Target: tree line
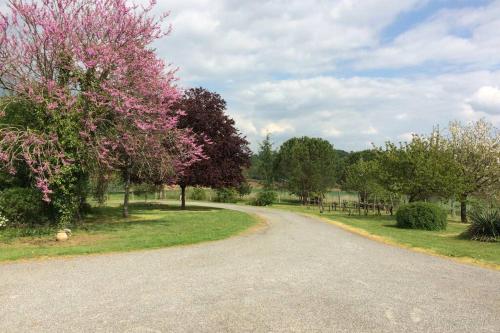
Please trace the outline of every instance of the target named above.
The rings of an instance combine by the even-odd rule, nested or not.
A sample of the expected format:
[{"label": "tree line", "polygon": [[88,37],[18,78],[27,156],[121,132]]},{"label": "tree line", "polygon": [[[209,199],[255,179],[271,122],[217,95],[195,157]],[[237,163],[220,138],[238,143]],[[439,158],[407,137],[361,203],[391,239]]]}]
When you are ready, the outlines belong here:
[{"label": "tree line", "polygon": [[394,200],[404,198],[410,202],[436,200],[456,200],[460,202],[462,222],[467,222],[467,205],[472,197],[482,199],[497,206],[500,198],[500,141],[499,130],[483,119],[469,124],[451,122],[445,132],[435,128],[429,135],[414,135],[409,142],[388,142],[383,146],[362,151],[349,153],[335,149],[330,143],[322,139],[305,137],[290,139],[275,151],[269,135],[260,145],[259,151],[252,159],[253,163],[249,175],[261,181],[266,187],[283,188],[298,196],[303,203],[313,199],[321,201],[325,197],[325,193],[334,187],[358,192],[359,200],[367,210],[366,203],[370,200],[394,206]]}]

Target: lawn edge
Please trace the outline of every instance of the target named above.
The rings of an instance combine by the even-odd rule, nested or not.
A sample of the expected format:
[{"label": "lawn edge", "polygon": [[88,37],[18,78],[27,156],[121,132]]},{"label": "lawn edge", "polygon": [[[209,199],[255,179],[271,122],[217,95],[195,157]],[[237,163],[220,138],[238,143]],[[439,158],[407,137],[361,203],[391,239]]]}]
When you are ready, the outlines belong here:
[{"label": "lawn edge", "polygon": [[247,228],[222,239],[201,241],[195,243],[166,246],[147,248],[105,252],[74,254],[65,254],[49,256],[41,256],[29,258],[25,258],[0,260],[0,266],[4,265],[39,262],[43,262],[55,260],[69,260],[81,257],[94,257],[101,256],[122,254],[139,252],[154,251],[170,248],[190,247],[195,246],[229,240],[236,237],[247,236],[263,231],[267,230],[269,225],[266,219],[258,214],[245,212],[232,209],[222,208],[226,210],[230,210],[246,214],[252,217],[255,223]]},{"label": "lawn edge", "polygon": [[363,229],[354,227],[335,220],[309,213],[303,213],[299,213],[304,216],[316,218],[326,223],[334,225],[344,230],[371,240],[391,246],[429,255],[460,263],[492,270],[496,271],[500,271],[500,265],[468,257],[454,257],[445,255],[426,248],[416,247],[403,243],[394,240],[389,238],[373,234]]}]

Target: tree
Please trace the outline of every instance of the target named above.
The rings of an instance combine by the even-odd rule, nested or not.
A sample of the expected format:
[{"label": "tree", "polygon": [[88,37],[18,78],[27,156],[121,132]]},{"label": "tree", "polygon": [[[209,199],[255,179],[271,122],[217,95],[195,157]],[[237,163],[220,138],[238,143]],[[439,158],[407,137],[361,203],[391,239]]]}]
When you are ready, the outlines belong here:
[{"label": "tree", "polygon": [[449,140],[453,154],[453,158],[459,170],[459,176],[456,180],[460,185],[459,199],[461,203],[461,222],[467,223],[467,201],[469,196],[473,194],[482,194],[487,193],[492,196],[498,195],[500,191],[500,138],[499,131],[483,119],[468,125],[463,125],[459,122],[454,122],[450,123],[449,128],[450,135]]},{"label": "tree", "polygon": [[198,159],[198,148],[188,131],[177,131],[178,113],[171,107],[181,95],[175,85],[174,71],[158,58],[151,46],[154,41],[169,33],[161,27],[165,14],[157,19],[151,14],[155,1],[144,7],[131,5],[125,0],[57,0],[35,1],[9,0],[10,15],[0,15],[0,87],[7,91],[7,103],[23,103],[35,119],[36,126],[3,126],[0,130],[0,158],[11,173],[19,163],[26,165],[34,181],[34,185],[42,191],[45,202],[53,201],[60,214],[60,220],[67,224],[77,213],[81,198],[81,184],[87,181],[89,173],[108,173],[114,170],[130,169],[132,161],[145,156],[142,150],[162,134],[176,131],[175,140],[169,146],[179,143],[183,158],[180,160],[161,144],[156,144],[149,161],[169,161],[169,165],[178,172]]},{"label": "tree", "polygon": [[256,172],[260,180],[266,189],[272,189],[275,179],[275,165],[276,153],[273,149],[273,145],[271,141],[271,137],[270,134],[267,134],[265,139],[261,142],[259,146],[259,150],[256,156],[255,163]]},{"label": "tree", "polygon": [[378,160],[384,174],[382,182],[390,192],[397,192],[407,195],[410,202],[422,200],[427,200],[433,197],[437,197],[448,198],[454,195],[457,189],[457,169],[453,159],[452,153],[447,141],[438,130],[434,130],[431,135],[427,136],[419,135],[414,135],[410,142],[400,143],[399,146],[389,142],[386,145],[385,149],[378,149]]},{"label": "tree", "polygon": [[361,203],[365,203],[365,211],[367,211],[368,207],[366,203],[370,195],[375,194],[381,194],[385,191],[379,181],[380,177],[380,168],[379,163],[375,160],[366,161],[362,158],[355,163],[347,167],[346,172],[346,178],[345,185],[347,189],[357,191],[358,193],[358,204],[360,209]]},{"label": "tree", "polygon": [[370,161],[376,159],[376,151],[372,149],[365,150],[347,153],[347,152],[340,150],[336,150],[339,157],[339,161],[337,170],[338,174],[338,182],[341,184],[345,184],[347,175],[348,168],[352,165],[356,164],[359,160]]},{"label": "tree", "polygon": [[306,203],[311,196],[318,196],[322,198],[325,192],[334,185],[336,180],[335,176],[337,157],[336,153],[332,146],[328,141],[318,138],[301,137],[289,139],[281,146],[277,156],[277,169],[282,181],[284,181],[289,191],[299,196],[302,202]]},{"label": "tree", "polygon": [[204,186],[216,188],[236,187],[244,181],[243,170],[250,165],[250,151],[247,140],[243,137],[235,127],[235,122],[225,114],[226,102],[220,95],[200,87],[187,90],[176,107],[184,112],[179,119],[179,129],[190,129],[195,135],[197,144],[204,147],[202,152],[206,158],[195,163],[186,169],[178,179],[178,183],[181,188],[181,203],[183,210],[185,207],[185,190],[187,186]]}]

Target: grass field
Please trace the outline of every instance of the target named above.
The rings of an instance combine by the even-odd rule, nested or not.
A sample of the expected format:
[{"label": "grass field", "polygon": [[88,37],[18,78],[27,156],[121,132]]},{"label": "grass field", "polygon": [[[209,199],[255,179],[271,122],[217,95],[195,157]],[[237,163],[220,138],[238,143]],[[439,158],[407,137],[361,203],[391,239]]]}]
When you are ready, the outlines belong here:
[{"label": "grass field", "polygon": [[467,227],[467,225],[449,221],[447,230],[443,231],[431,231],[400,229],[395,226],[396,222],[394,217],[388,216],[376,216],[372,215],[368,216],[349,215],[339,212],[325,212],[321,215],[317,208],[307,208],[302,206],[292,205],[276,205],[272,207],[303,213],[311,214],[335,221],[350,228],[356,229],[368,234],[377,236],[392,243],[400,244],[412,248],[418,248],[430,252],[446,256],[458,258],[468,258],[481,263],[492,264],[500,268],[500,242],[492,243],[487,243],[469,240],[461,238],[460,235]]},{"label": "grass field", "polygon": [[42,230],[38,236],[29,236],[19,237],[18,231],[10,230],[0,230],[0,261],[63,255],[74,255],[126,251],[166,247],[176,245],[191,244],[222,239],[241,232],[256,223],[256,218],[240,212],[212,208],[198,207],[189,207],[184,211],[180,211],[177,206],[151,203],[133,203],[131,207],[131,216],[127,219],[121,218],[121,209],[115,202],[111,202],[109,206],[94,209],[93,214],[88,216],[83,224],[73,229],[73,236],[67,242],[59,243],[54,240],[56,230]]}]

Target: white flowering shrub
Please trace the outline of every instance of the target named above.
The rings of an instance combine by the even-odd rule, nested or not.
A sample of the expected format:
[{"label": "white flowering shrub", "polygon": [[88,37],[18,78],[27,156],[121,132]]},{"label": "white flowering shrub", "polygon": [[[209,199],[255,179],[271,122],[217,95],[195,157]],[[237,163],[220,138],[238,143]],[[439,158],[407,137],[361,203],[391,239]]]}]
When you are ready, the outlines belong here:
[{"label": "white flowering shrub", "polygon": [[0,228],[4,228],[8,225],[9,221],[7,218],[0,213]]}]

